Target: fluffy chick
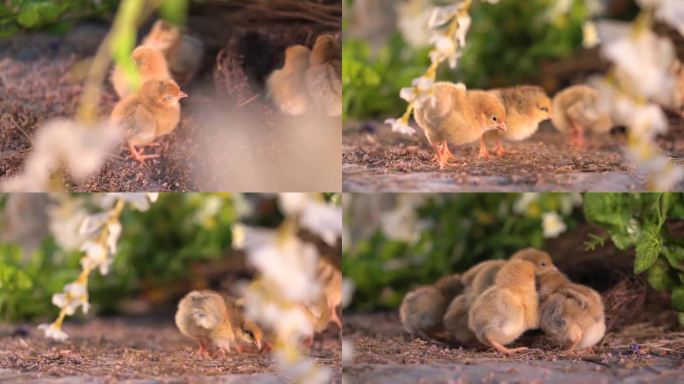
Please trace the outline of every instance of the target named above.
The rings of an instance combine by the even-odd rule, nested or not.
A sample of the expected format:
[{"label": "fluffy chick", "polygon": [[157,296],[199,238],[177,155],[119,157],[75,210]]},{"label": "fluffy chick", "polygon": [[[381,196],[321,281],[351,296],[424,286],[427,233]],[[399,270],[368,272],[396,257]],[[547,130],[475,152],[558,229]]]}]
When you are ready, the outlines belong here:
[{"label": "fluffy chick", "polygon": [[679,60],[675,59],[669,69],[670,73],[676,80],[676,85],[668,101],[665,106],[667,109],[684,117],[684,65]]},{"label": "fluffy chick", "polygon": [[322,283],[325,300],[326,309],[329,313],[329,320],[335,323],[341,330],[342,326],[342,322],[337,312],[337,308],[340,304],[342,299],[342,275],[341,271],[332,261],[327,258],[322,257],[319,260],[317,279]]},{"label": "fluffy chick", "polygon": [[342,115],[341,56],[341,46],[339,41],[332,35],[320,35],[316,40],[311,53],[310,62],[310,66],[306,71],[305,76],[307,89],[315,105],[321,108],[329,116],[335,117]]},{"label": "fluffy chick", "polygon": [[158,157],[158,155],[146,155],[139,153],[135,146],[144,145],[149,145],[156,139],[173,131],[180,120],[180,105],[179,100],[187,96],[172,79],[159,80],[148,80],[143,85],[138,93],[127,97],[117,103],[110,116],[110,124],[119,126],[124,130],[129,149],[134,159],[144,164],[145,159]]},{"label": "fluffy chick", "polygon": [[294,45],[287,48],[285,52],[285,60],[283,68],[273,71],[266,81],[267,88],[273,102],[281,112],[290,115],[297,116],[306,113],[309,107],[310,101],[306,88],[305,73],[309,65],[311,52],[307,47],[300,45]]},{"label": "fluffy chick", "polygon": [[[132,52],[131,56],[140,74],[140,79],[142,84],[150,80],[157,79],[170,79],[171,75],[168,68],[166,60],[162,52],[157,48],[146,46],[139,46]],[[123,70],[117,64],[112,73],[111,80],[113,87],[119,98],[123,98],[129,95],[132,91],[129,87]]]},{"label": "fluffy chick", "polygon": [[552,121],[554,126],[563,133],[571,131],[571,145],[576,146],[581,148],[585,146],[585,131],[588,130],[594,133],[607,133],[613,126],[613,122],[609,115],[601,111],[598,106],[599,100],[599,95],[598,91],[591,87],[586,85],[575,85],[565,89],[554,96],[553,103]]},{"label": "fluffy chick", "polygon": [[550,270],[540,274],[538,278],[538,289],[540,304],[540,325],[542,329],[553,341],[570,349],[592,347],[602,339],[606,330],[604,309],[601,297],[595,290],[583,285],[572,283],[564,274],[557,270]]},{"label": "fluffy chick", "polygon": [[432,91],[434,98],[434,103],[429,101],[417,105],[415,111],[415,117],[437,155],[432,159],[437,162],[442,170],[449,163],[449,159],[456,159],[449,150],[448,145],[460,145],[470,143],[480,139],[481,151],[484,144],[484,133],[493,130],[506,131],[506,114],[504,106],[497,97],[485,91],[477,90],[467,90],[463,84],[456,84],[443,82],[433,84]]},{"label": "fluffy chick", "polygon": [[539,303],[535,285],[536,266],[530,262],[522,260],[512,260],[502,267],[496,277],[494,286],[490,287],[475,299],[469,311],[468,322],[468,327],[483,344],[493,347],[499,351],[508,354],[527,349],[526,347],[509,349],[504,346],[515,340],[527,330],[537,328],[539,324]]},{"label": "fluffy chick", "polygon": [[[489,91],[497,96],[506,108],[506,122],[507,130],[503,132],[496,131],[489,134],[496,139],[496,144],[495,151],[498,156],[503,156],[505,151],[501,143],[501,138],[515,142],[525,140],[531,136],[537,131],[539,123],[543,121],[551,118],[552,101],[541,87],[525,85]],[[481,147],[480,157],[489,158],[490,156],[486,146]]]},{"label": "fluffy chick", "polygon": [[189,292],[179,303],[175,318],[176,325],[183,334],[196,339],[199,344],[199,353],[204,356],[208,356],[207,346],[213,345],[218,348],[219,353],[224,354],[230,351],[233,346],[240,353],[243,344],[255,346],[261,350],[262,331],[256,324],[244,318],[235,299],[209,290],[202,290]]},{"label": "fluffy chick", "polygon": [[434,284],[419,287],[408,293],[404,298],[400,307],[399,316],[404,329],[408,332],[419,336],[425,339],[433,337],[441,337],[444,330],[442,320],[447,306],[454,297],[462,292],[463,288],[459,274],[454,274],[443,277]]},{"label": "fluffy chick", "polygon": [[[463,293],[455,298],[449,305],[445,313],[443,320],[445,329],[451,339],[462,344],[467,344],[475,340],[475,335],[468,327],[468,313],[475,299],[495,283],[495,279],[499,271],[508,261],[506,260],[489,260],[479,263],[471,268],[462,275],[462,282],[465,288]],[[541,271],[556,269],[549,254],[543,251],[533,248],[527,248],[518,251],[511,256],[510,260],[523,260],[531,262]]]},{"label": "fluffy chick", "polygon": [[153,26],[149,33],[143,40],[143,45],[148,46],[155,47],[163,52],[168,62],[169,68],[175,80],[181,84],[188,84],[200,69],[204,53],[204,45],[202,41],[188,34],[181,31],[179,27],[162,20],[158,20]]}]

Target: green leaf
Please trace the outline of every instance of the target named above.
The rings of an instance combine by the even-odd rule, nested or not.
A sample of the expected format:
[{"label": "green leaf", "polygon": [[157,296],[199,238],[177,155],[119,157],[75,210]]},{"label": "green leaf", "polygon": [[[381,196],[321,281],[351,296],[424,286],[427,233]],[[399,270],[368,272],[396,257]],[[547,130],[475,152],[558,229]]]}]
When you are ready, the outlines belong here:
[{"label": "green leaf", "polygon": [[638,274],[643,272],[650,268],[657,260],[662,248],[663,239],[658,226],[654,224],[649,224],[643,230],[636,246],[636,254],[634,266],[634,273]]},{"label": "green leaf", "polygon": [[676,282],[668,272],[667,264],[659,260],[658,262],[648,269],[647,275],[647,279],[650,285],[655,289],[662,292],[668,291],[676,286]]},{"label": "green leaf", "polygon": [[680,271],[684,271],[684,247],[674,244],[669,244],[663,248],[663,253],[665,257],[671,266],[676,269]]},{"label": "green leaf", "polygon": [[684,312],[678,312],[678,319],[680,326],[684,327]]},{"label": "green leaf", "polygon": [[26,28],[30,28],[36,26],[40,22],[40,18],[37,7],[33,5],[28,5],[20,11],[17,17],[17,23]]},{"label": "green leaf", "polygon": [[185,19],[187,12],[188,3],[187,0],[165,0],[162,4],[160,9],[160,13],[162,18],[174,24],[181,25],[185,24]]},{"label": "green leaf", "polygon": [[680,312],[684,312],[684,287],[681,286],[676,288],[672,291],[672,294],[671,298],[674,309]]}]

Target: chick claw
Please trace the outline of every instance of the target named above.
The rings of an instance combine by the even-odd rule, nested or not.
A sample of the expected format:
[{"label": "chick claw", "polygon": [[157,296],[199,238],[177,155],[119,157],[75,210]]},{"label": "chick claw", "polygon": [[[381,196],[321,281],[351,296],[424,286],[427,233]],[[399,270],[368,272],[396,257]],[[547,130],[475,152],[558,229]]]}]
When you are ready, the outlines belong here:
[{"label": "chick claw", "polygon": [[497,139],[496,145],[494,149],[497,156],[502,157],[504,156],[506,152],[503,146],[500,141],[500,140]]},{"label": "chick claw", "polygon": [[145,160],[148,159],[158,158],[159,156],[158,154],[154,154],[148,155],[143,154],[138,151],[133,144],[128,144],[128,148],[131,153],[132,158],[137,161],[144,165],[145,164]]},{"label": "chick claw", "polygon": [[202,341],[198,341],[199,345],[199,347],[198,354],[202,357],[206,358],[210,357],[210,355],[206,348],[204,343]]},{"label": "chick claw", "polygon": [[482,158],[486,160],[490,160],[492,157],[489,153],[487,149],[486,143],[483,136],[480,141],[480,148],[478,158]]},{"label": "chick claw", "polygon": [[487,340],[490,344],[490,345],[500,352],[501,352],[508,355],[519,352],[524,351],[529,349],[526,347],[511,348],[507,348],[497,342],[487,339]]},{"label": "chick claw", "polygon": [[439,163],[440,169],[444,169],[445,166],[453,167],[457,165],[448,160],[457,160],[455,156],[451,153],[449,149],[448,144],[446,140],[441,143],[437,145],[433,145],[433,149],[435,150],[436,154],[432,157],[431,161]]}]

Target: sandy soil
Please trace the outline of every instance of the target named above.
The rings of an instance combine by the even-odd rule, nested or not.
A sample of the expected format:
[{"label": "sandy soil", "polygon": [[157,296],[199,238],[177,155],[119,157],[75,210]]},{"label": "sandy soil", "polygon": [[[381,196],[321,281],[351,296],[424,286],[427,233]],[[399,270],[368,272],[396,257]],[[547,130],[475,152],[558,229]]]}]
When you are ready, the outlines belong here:
[{"label": "sandy soil", "polygon": [[[609,135],[589,137],[587,150],[575,150],[567,144],[567,139],[552,128],[549,123],[544,123],[536,134],[525,142],[504,144],[509,153],[500,158],[489,160],[478,159],[478,145],[465,146],[455,149],[454,153],[458,158],[456,167],[440,171],[436,165],[430,161],[433,153],[420,129],[412,138],[391,132],[389,126],[375,122],[367,122],[362,124],[351,124],[346,127],[343,137],[343,189],[350,192],[391,191],[471,192],[487,191],[637,191],[646,189],[645,182],[626,161],[621,151],[626,136],[619,131]],[[659,140],[661,146],[677,163],[684,164],[684,120],[672,116],[670,133]],[[684,183],[677,188],[684,188]]]},{"label": "sandy soil", "polygon": [[460,383],[483,382],[522,382],[526,383],[563,382],[583,383],[590,382],[654,382],[671,383],[684,376],[684,332],[673,330],[670,324],[658,326],[646,323],[634,324],[614,333],[609,333],[593,351],[580,353],[566,352],[550,345],[539,331],[529,332],[512,345],[517,346],[529,346],[530,350],[508,357],[480,346],[474,347],[460,347],[422,340],[408,335],[401,327],[397,313],[386,313],[345,315],[344,337],[352,340],[354,352],[353,363],[342,368],[345,378],[354,383]]},{"label": "sandy soil", "polygon": [[[145,382],[189,382],[273,383],[286,381],[276,371],[276,367],[269,353],[249,353],[230,355],[225,358],[203,358],[196,354],[196,344],[179,333],[175,326],[166,319],[93,319],[81,325],[67,324],[64,329],[70,334],[70,339],[63,344],[45,339],[40,331],[33,326],[19,327],[0,326],[0,381],[8,380],[14,382],[28,380],[58,379],[64,382],[141,380]],[[317,337],[310,352],[319,364],[332,368],[335,373],[333,382],[340,382],[340,354],[341,348],[338,330],[331,326],[322,336]]]}]

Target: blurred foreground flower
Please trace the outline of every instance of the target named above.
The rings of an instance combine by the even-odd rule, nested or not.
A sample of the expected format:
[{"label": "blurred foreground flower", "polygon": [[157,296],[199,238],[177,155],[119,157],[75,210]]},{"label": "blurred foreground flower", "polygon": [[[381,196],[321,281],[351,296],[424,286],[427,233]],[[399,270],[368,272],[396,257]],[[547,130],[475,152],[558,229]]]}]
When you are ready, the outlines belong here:
[{"label": "blurred foreground flower", "polygon": [[542,215],[543,234],[545,238],[555,238],[562,233],[566,231],[567,227],[557,212],[547,212]]},{"label": "blurred foreground flower", "polygon": [[[102,275],[108,274],[110,266],[117,251],[117,244],[122,231],[122,226],[119,219],[126,203],[139,210],[145,210],[149,208],[149,204],[157,199],[157,194],[108,194],[104,195],[94,195],[105,211],[88,214],[81,208],[84,204],[75,202],[70,198],[62,198],[56,202],[70,208],[77,207],[73,212],[82,218],[79,226],[69,225],[68,229],[78,232],[69,234],[62,231],[59,236],[67,240],[68,245],[74,247],[78,246],[84,254],[80,262],[82,271],[75,281],[66,285],[63,292],[54,294],[51,302],[61,310],[58,317],[52,324],[43,324],[38,327],[45,332],[45,336],[60,341],[64,341],[69,337],[61,328],[65,317],[75,314],[76,310],[81,307],[84,314],[88,312],[90,305],[87,287],[89,275],[93,270],[98,269]],[[51,217],[57,224],[59,219],[65,219],[70,222],[68,217],[55,216],[54,212],[69,212],[69,209],[52,209]],[[59,227],[51,224],[52,228]]]},{"label": "blurred foreground flower", "polygon": [[121,135],[117,130],[111,128],[105,123],[100,123],[94,126],[87,125],[66,119],[61,118],[48,121],[38,128],[32,152],[26,160],[23,173],[3,180],[0,189],[6,192],[40,192],[63,188],[63,185],[51,185],[51,178],[62,168],[77,182],[84,179],[100,169],[106,159],[107,154],[120,143]]}]

